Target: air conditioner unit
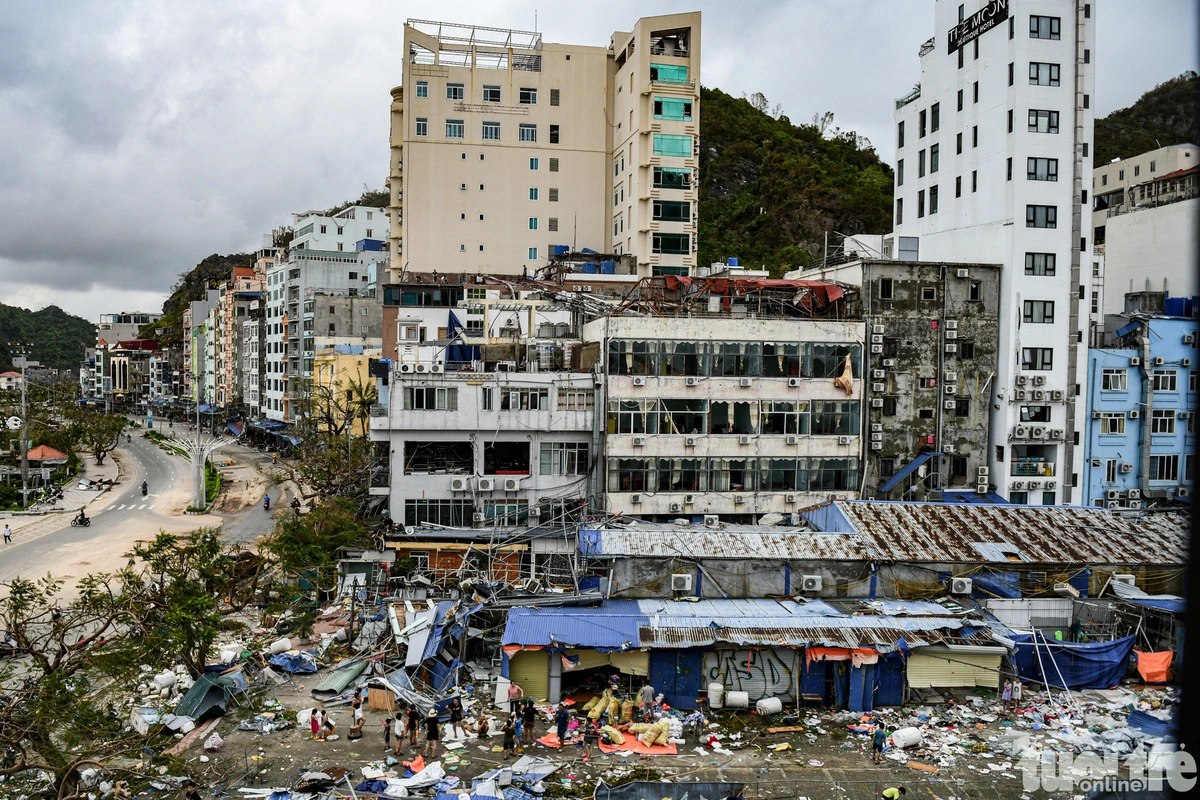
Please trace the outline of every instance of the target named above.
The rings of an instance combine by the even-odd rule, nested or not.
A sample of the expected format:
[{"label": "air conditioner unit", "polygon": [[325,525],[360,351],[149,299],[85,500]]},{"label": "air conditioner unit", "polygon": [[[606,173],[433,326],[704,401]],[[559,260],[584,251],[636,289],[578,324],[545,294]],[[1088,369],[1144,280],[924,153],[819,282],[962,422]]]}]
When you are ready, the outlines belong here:
[{"label": "air conditioner unit", "polygon": [[477,484],[479,491],[494,491],[495,487],[495,478],[480,478]]},{"label": "air conditioner unit", "polygon": [[872,370],[872,378],[876,380],[883,380],[886,376],[886,372],[881,369]]},{"label": "air conditioner unit", "polygon": [[1032,427],[1030,432],[1031,438],[1038,439],[1045,438],[1046,434],[1046,427],[1036,426]]},{"label": "air conditioner unit", "polygon": [[951,582],[950,591],[951,595],[971,595],[973,588],[973,581],[969,578],[952,578]]},{"label": "air conditioner unit", "polygon": [[944,322],[946,330],[957,330],[957,320],[951,320],[949,319]]},{"label": "air conditioner unit", "polygon": [[1064,435],[1064,429],[1050,429],[1049,434],[1051,439],[1056,439],[1061,440]]},{"label": "air conditioner unit", "polygon": [[877,393],[883,393],[886,389],[886,384],[881,382],[879,383],[871,383],[871,391]]},{"label": "air conditioner unit", "polygon": [[484,522],[486,518],[484,513],[480,512],[475,512],[472,516],[473,521],[477,523]]},{"label": "air conditioner unit", "polygon": [[976,485],[976,492],[979,494],[987,494],[989,488],[987,483],[980,483]]},{"label": "air conditioner unit", "polygon": [[882,450],[882,442],[870,442],[870,449],[874,451],[878,451]]},{"label": "air conditioner unit", "polygon": [[699,382],[698,377],[687,377],[685,380],[685,385],[691,387],[697,386]]},{"label": "air conditioner unit", "polygon": [[1043,375],[1037,375],[1032,378],[1032,384],[1036,386],[1040,386],[1044,385],[1046,381],[1046,377]]},{"label": "air conditioner unit", "polygon": [[1184,420],[1189,419],[1191,412],[1187,411],[1179,411],[1177,415],[1178,418]]},{"label": "air conditioner unit", "polygon": [[719,517],[715,515],[704,515],[704,527],[714,528],[719,525]]},{"label": "air conditioner unit", "polygon": [[684,573],[677,573],[670,576],[672,592],[688,592],[693,590],[693,575]]},{"label": "air conditioner unit", "polygon": [[878,344],[883,345],[883,335],[871,335],[871,344]]},{"label": "air conditioner unit", "polygon": [[957,353],[958,349],[958,345],[955,343],[949,343],[945,345],[945,353]]},{"label": "air conditioner unit", "polygon": [[634,505],[638,505],[642,503],[642,494],[632,494],[630,497],[630,503]]},{"label": "air conditioner unit", "polygon": [[1122,493],[1118,490],[1106,490],[1106,500],[1112,500],[1120,498]]},{"label": "air conditioner unit", "polygon": [[1016,490],[1020,490],[1024,488],[1024,481],[1011,481],[1011,489]]},{"label": "air conditioner unit", "polygon": [[883,367],[888,368],[894,368],[896,365],[896,359],[883,359],[882,362]]},{"label": "air conditioner unit", "polygon": [[693,505],[695,501],[695,496],[690,494],[684,496],[683,504],[688,505]]},{"label": "air conditioner unit", "polygon": [[1121,506],[1120,501],[1106,501],[1105,506],[1108,510],[1119,509]]},{"label": "air conditioner unit", "polygon": [[870,433],[870,441],[875,442],[882,442],[883,438],[883,433]]},{"label": "air conditioner unit", "polygon": [[747,445],[751,444],[752,437],[748,435],[740,435],[738,438],[739,445]]},{"label": "air conditioner unit", "polygon": [[788,379],[788,387],[795,388],[800,386],[801,382],[799,378],[792,377]]},{"label": "air conditioner unit", "polygon": [[1015,379],[1016,385],[1021,386],[1025,386],[1028,382],[1028,376],[1024,375],[1017,375]]},{"label": "air conditioner unit", "polygon": [[1130,489],[1127,494],[1130,499],[1141,499],[1141,489]]},{"label": "air conditioner unit", "polygon": [[1189,497],[1190,493],[1189,489],[1185,487],[1179,487],[1176,492],[1176,496],[1183,498]]},{"label": "air conditioner unit", "polygon": [[791,434],[793,435],[787,435],[785,440],[787,445],[795,445],[799,444],[800,437],[797,435]]},{"label": "air conditioner unit", "polygon": [[883,425],[879,423],[872,423],[870,428],[871,432],[883,432]]},{"label": "air conditioner unit", "polygon": [[1194,344],[1196,340],[1195,334],[1185,334],[1182,340],[1184,344]]},{"label": "air conditioner unit", "polygon": [[944,393],[951,395],[956,394],[957,390],[957,385],[947,384],[944,387]]},{"label": "air conditioner unit", "polygon": [[785,494],[784,498],[784,502],[791,504],[796,502],[796,498],[795,494]]},{"label": "air conditioner unit", "polygon": [[1014,390],[1014,398],[1017,400],[1026,400],[1028,397],[1028,392],[1022,389]]},{"label": "air conditioner unit", "polygon": [[1141,359],[1138,357],[1130,357],[1129,362],[1130,366],[1141,366]]},{"label": "air conditioner unit", "polygon": [[574,285],[571,289],[575,292],[580,293],[583,291],[583,287],[580,285]]},{"label": "air conditioner unit", "polygon": [[1140,410],[1136,409],[1131,409],[1127,415],[1129,419],[1138,419],[1140,416]]},{"label": "air conditioner unit", "polygon": [[739,387],[749,387],[753,385],[753,378],[744,377],[739,379]]},{"label": "air conditioner unit", "polygon": [[1031,480],[1027,482],[1028,489],[1036,489],[1041,487],[1041,481],[1037,480]]},{"label": "air conditioner unit", "polygon": [[468,491],[468,479],[464,478],[453,478],[451,482],[451,491],[458,492]]},{"label": "air conditioner unit", "polygon": [[1028,437],[1029,430],[1027,426],[1019,425],[1014,428],[1014,437],[1016,438],[1023,439]]},{"label": "air conditioner unit", "polygon": [[956,271],[956,276],[959,278],[965,278],[969,277],[969,269],[961,268]]},{"label": "air conditioner unit", "polygon": [[946,400],[943,407],[947,410],[954,410],[956,407],[956,400]]},{"label": "air conditioner unit", "polygon": [[1031,399],[1036,400],[1044,400],[1046,392],[1043,390],[1034,389],[1036,390],[1030,390]]},{"label": "air conditioner unit", "polygon": [[746,499],[744,495],[735,495],[733,500],[736,505],[740,505],[745,503]]},{"label": "air conditioner unit", "polygon": [[510,492],[517,491],[521,489],[520,479],[516,478],[506,478],[504,481],[504,490]]},{"label": "air conditioner unit", "polygon": [[883,408],[883,398],[872,398],[871,401],[871,408]]},{"label": "air conditioner unit", "polygon": [[956,371],[948,371],[944,373],[944,380],[949,383],[953,383],[957,382],[958,375]]},{"label": "air conditioner unit", "polygon": [[839,436],[838,441],[839,445],[848,445],[852,443],[852,437],[848,436]]},{"label": "air conditioner unit", "polygon": [[435,364],[430,365],[430,372],[436,374],[440,374],[444,372],[444,364],[435,363]]},{"label": "air conditioner unit", "polygon": [[1153,358],[1153,366],[1161,366],[1165,364],[1165,359],[1160,356]]},{"label": "air conditioner unit", "polygon": [[944,338],[948,340],[955,340],[957,337],[957,330],[947,330],[944,334]]},{"label": "air conditioner unit", "polygon": [[881,335],[885,333],[885,327],[882,325],[872,325],[872,334],[877,335]]},{"label": "air conditioner unit", "polygon": [[419,374],[424,374],[430,372],[430,365],[423,363],[417,363],[415,366],[415,372]]},{"label": "air conditioner unit", "polygon": [[399,372],[407,374],[413,372],[414,368],[412,364],[408,363],[401,363],[399,366]]},{"label": "air conditioner unit", "polygon": [[1190,367],[1192,362],[1190,358],[1186,357],[1181,359],[1181,366],[1186,367]]},{"label": "air conditioner unit", "polygon": [[668,506],[671,513],[682,513],[684,509],[683,504],[679,503],[672,503]]},{"label": "air conditioner unit", "polygon": [[1132,473],[1133,469],[1133,465],[1128,463],[1122,463],[1119,467],[1119,472],[1122,474],[1128,474]]},{"label": "air conditioner unit", "polygon": [[870,354],[881,355],[883,352],[883,344],[874,344],[870,346]]},{"label": "air conditioner unit", "polygon": [[646,386],[646,378],[643,376],[635,376],[632,380],[633,386]]},{"label": "air conditioner unit", "polygon": [[816,575],[801,575],[801,592],[820,592],[823,588],[823,580],[822,576]]},{"label": "air conditioner unit", "polygon": [[632,441],[633,447],[641,447],[645,445],[646,441],[646,437],[642,436],[635,436]]},{"label": "air conditioner unit", "polygon": [[952,454],[956,452],[956,446],[953,444],[947,444],[942,447],[943,452],[947,454]]},{"label": "air conditioner unit", "polygon": [[1051,399],[1056,401],[1060,401],[1064,400],[1065,396],[1064,390],[1051,390],[1050,395]]},{"label": "air conditioner unit", "polygon": [[1136,586],[1136,578],[1134,574],[1126,573],[1115,573],[1111,575],[1111,581],[1115,583],[1120,583],[1132,586]]},{"label": "air conditioner unit", "polygon": [[1139,500],[1132,500],[1126,503],[1126,507],[1130,509],[1136,510],[1142,508],[1142,502]]},{"label": "air conditioner unit", "polygon": [[1095,409],[1092,413],[1092,419],[1096,420],[1103,418],[1103,413]]},{"label": "air conditioner unit", "polygon": [[581,290],[585,293],[592,293],[594,288],[590,285],[584,285]]},{"label": "air conditioner unit", "polygon": [[690,436],[685,438],[685,447],[695,447],[697,443],[697,437],[692,437]]},{"label": "air conditioner unit", "polygon": [[987,466],[978,466],[977,469],[977,474],[981,477],[987,477],[990,473],[990,468]]}]

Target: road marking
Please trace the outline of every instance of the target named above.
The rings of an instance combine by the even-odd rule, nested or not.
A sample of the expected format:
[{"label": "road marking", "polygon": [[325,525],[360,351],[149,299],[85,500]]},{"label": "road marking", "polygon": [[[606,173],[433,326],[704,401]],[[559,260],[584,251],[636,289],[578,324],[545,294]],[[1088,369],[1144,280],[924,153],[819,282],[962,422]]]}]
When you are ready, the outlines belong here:
[{"label": "road marking", "polygon": [[138,506],[138,510],[143,510],[147,507],[145,504]]},{"label": "road marking", "polygon": [[126,506],[125,504],[121,504],[117,509],[118,510],[122,510],[126,508]]}]

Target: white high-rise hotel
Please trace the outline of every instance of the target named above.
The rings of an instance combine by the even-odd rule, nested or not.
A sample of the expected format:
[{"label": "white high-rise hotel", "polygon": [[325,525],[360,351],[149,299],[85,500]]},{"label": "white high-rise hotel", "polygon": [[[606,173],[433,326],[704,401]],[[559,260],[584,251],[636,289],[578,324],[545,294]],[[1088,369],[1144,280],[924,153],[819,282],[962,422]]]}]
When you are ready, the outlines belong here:
[{"label": "white high-rise hotel", "polygon": [[992,407],[990,481],[1009,500],[1034,504],[1078,503],[1083,450],[1078,438],[1086,403],[1086,337],[1089,282],[1081,271],[1091,250],[1087,187],[1091,187],[1094,67],[1094,4],[1080,0],[972,0],[935,0],[935,35],[920,48],[921,83],[896,103],[895,233],[902,257],[918,249],[922,261],[1002,263],[999,370],[985,390]]}]

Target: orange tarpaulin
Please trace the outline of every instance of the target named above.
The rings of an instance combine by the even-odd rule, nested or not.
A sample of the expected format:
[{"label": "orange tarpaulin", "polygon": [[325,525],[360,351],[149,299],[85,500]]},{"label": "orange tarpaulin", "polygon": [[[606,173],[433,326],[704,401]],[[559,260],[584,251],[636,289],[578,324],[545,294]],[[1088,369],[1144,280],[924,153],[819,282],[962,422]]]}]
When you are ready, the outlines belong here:
[{"label": "orange tarpaulin", "polygon": [[1171,679],[1171,671],[1170,666],[1173,660],[1173,651],[1152,652],[1134,651],[1137,656],[1137,670],[1146,683],[1165,683]]},{"label": "orange tarpaulin", "polygon": [[806,664],[810,664],[815,661],[837,661],[850,660],[852,651],[848,648],[822,647],[806,647],[805,652]]}]

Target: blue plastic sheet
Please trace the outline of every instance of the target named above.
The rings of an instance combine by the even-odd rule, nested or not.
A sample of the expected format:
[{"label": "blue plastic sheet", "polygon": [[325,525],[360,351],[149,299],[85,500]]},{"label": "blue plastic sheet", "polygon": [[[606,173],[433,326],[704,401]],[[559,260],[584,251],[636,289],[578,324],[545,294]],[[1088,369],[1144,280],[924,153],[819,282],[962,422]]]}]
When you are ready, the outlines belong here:
[{"label": "blue plastic sheet", "polygon": [[1135,710],[1129,713],[1127,721],[1128,725],[1150,736],[1165,737],[1173,733],[1175,720],[1165,721],[1140,710]]},{"label": "blue plastic sheet", "polygon": [[289,673],[300,674],[315,673],[317,668],[313,651],[304,651],[297,654],[281,653],[272,657],[269,663],[280,668]]},{"label": "blue plastic sheet", "polygon": [[[1129,636],[1109,642],[1071,643],[1048,640],[1039,633],[1013,635],[1016,646],[1014,660],[1020,677],[1058,688],[1080,689],[1093,688],[1110,688],[1116,686],[1127,672],[1129,657],[1134,644],[1134,636]],[[1036,634],[1037,638],[1036,647],[1033,638]]]}]

